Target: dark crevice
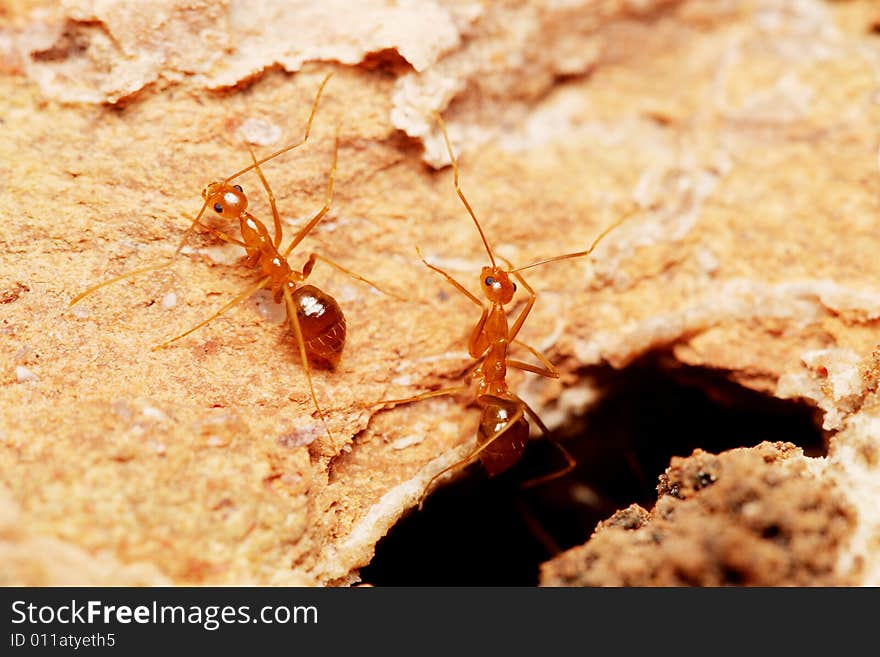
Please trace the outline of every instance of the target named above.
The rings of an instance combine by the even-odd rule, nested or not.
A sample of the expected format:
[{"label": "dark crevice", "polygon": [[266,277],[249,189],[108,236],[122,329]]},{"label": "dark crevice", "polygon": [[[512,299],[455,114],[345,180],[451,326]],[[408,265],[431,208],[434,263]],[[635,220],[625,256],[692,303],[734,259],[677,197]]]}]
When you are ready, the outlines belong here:
[{"label": "dark crevice", "polygon": [[730,383],[724,373],[706,369],[675,366],[670,358],[654,356],[619,371],[604,368],[589,373],[606,387],[602,401],[557,436],[579,463],[574,471],[563,478],[525,491],[519,485],[529,478],[559,468],[562,458],[548,441],[533,441],[519,465],[491,481],[478,466],[471,466],[462,477],[431,494],[423,510],[410,512],[377,546],[373,562],[361,570],[362,581],[375,585],[537,585],[539,565],[559,549],[564,550],[586,541],[598,521],[635,502],[650,510],[656,499],[656,483],[673,456],[688,456],[696,447],[715,453],[768,441],[789,441],[801,447],[808,456],[825,455],[825,441],[813,407],[803,403],[779,400]]}]

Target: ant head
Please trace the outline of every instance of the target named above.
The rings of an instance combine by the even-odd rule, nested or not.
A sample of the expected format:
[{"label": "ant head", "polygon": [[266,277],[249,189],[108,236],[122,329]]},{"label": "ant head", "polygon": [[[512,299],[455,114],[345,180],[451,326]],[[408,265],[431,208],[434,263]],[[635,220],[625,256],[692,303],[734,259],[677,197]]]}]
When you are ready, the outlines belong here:
[{"label": "ant head", "polygon": [[481,275],[481,286],[484,293],[488,300],[493,303],[498,303],[503,305],[509,303],[512,299],[516,290],[516,284],[510,280],[508,272],[499,267],[489,267],[487,266],[482,268]]},{"label": "ant head", "polygon": [[240,185],[231,185],[226,182],[215,182],[210,184],[203,190],[202,194],[208,206],[217,214],[226,219],[236,219],[247,209],[248,201]]}]

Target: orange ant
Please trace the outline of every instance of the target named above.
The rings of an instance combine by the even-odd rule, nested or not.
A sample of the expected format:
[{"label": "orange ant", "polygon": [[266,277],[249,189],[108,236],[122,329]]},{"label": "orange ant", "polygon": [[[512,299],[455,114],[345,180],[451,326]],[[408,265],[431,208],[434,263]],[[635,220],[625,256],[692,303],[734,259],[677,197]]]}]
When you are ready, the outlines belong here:
[{"label": "orange ant", "polygon": [[[470,301],[482,309],[481,316],[472,330],[468,342],[468,355],[475,360],[469,368],[469,384],[432,391],[405,398],[381,401],[377,404],[402,404],[445,395],[453,395],[467,391],[473,383],[475,403],[483,410],[477,430],[477,446],[464,458],[444,468],[429,480],[419,500],[420,510],[433,483],[448,472],[469,464],[478,458],[490,476],[498,475],[513,466],[523,454],[530,432],[527,416],[531,418],[542,432],[560,451],[566,460],[566,465],[557,471],[528,481],[523,487],[530,487],[564,476],[576,466],[575,460],[559,442],[549,437],[549,430],[534,410],[507,386],[507,368],[511,367],[554,379],[560,376],[558,369],[538,350],[516,338],[537,299],[537,294],[520,273],[525,269],[560,260],[588,256],[606,235],[632,215],[633,211],[626,213],[600,233],[587,250],[547,258],[516,269],[505,257],[506,270],[500,266],[479,221],[460,187],[458,166],[444,122],[439,115],[434,115],[442,131],[453,170],[455,191],[475,224],[491,264],[481,268],[480,287],[489,305],[486,305],[447,272],[427,261],[417,247],[418,254],[425,266],[439,274]],[[510,327],[504,306],[511,303],[518,287],[511,277],[520,283],[529,296],[525,305]],[[507,351],[513,343],[530,352],[540,362],[541,366],[510,358]]]},{"label": "orange ant", "polygon": [[[251,165],[220,181],[210,183],[203,191],[204,205],[185,233],[177,249],[168,262],[132,271],[87,289],[71,300],[72,305],[106,285],[146,272],[168,267],[181,251],[190,232],[199,225],[222,240],[243,247],[246,252],[245,265],[259,269],[262,274],[258,281],[243,291],[207,319],[173,338],[152,348],[158,350],[194,332],[220,316],[262,288],[270,290],[276,303],[284,301],[292,330],[296,339],[313,403],[326,428],[326,422],[313,387],[309,360],[332,369],[338,363],[346,337],[346,321],[341,309],[334,298],[312,285],[303,285],[318,260],[381,291],[378,286],[321,255],[311,252],[301,271],[293,271],[287,259],[293,250],[329,211],[332,198],[339,142],[338,135],[335,142],[333,160],[329,175],[324,205],[297,233],[284,249],[280,250],[283,237],[281,221],[273,192],[260,167],[265,162],[306,143],[324,86],[329,79],[330,74],[323,79],[316,95],[303,139],[258,160],[252,148],[248,145],[252,161]],[[241,186],[230,182],[254,168],[267,194],[273,218],[274,231],[271,236],[265,224],[247,211],[248,199]],[[237,239],[200,222],[207,207],[212,208],[222,219],[239,221],[241,239]]]}]

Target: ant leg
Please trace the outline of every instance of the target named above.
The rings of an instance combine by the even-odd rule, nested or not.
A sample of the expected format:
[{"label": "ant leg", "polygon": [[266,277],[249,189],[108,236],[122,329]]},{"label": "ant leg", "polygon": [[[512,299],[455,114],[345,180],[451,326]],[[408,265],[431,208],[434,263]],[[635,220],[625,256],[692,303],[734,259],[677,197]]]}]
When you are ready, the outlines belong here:
[{"label": "ant leg", "polygon": [[515,339],[532,309],[536,301],[536,295],[531,294],[525,306],[513,324],[508,335],[508,338],[511,342]]},{"label": "ant leg", "polygon": [[500,255],[500,259],[504,261],[508,268],[510,273],[521,283],[526,291],[529,295],[529,299],[512,326],[509,332],[508,337],[509,341],[513,342],[531,311],[537,299],[537,293],[513,267],[512,263],[506,258]]},{"label": "ant leg", "polygon": [[540,367],[525,362],[512,359],[507,359],[506,364],[511,367],[543,376],[549,378],[559,378],[559,374],[558,371],[553,371],[547,368]]},{"label": "ant leg", "polygon": [[[515,271],[511,271],[513,275],[523,286],[529,296],[527,303],[514,323],[508,336],[510,343],[515,343],[531,352],[545,367],[541,368],[518,360],[508,359],[507,364],[513,367],[538,374],[550,378],[559,378],[559,371],[547,358],[536,349],[516,338],[527,317],[531,311],[537,299],[537,293],[520,274]],[[502,258],[511,270],[512,266],[509,260]]]},{"label": "ant leg", "polygon": [[[84,298],[92,294],[102,288],[133,277],[146,273],[163,269],[172,265],[178,254],[176,251],[167,261],[161,264],[148,266],[130,271],[102,282],[89,288],[78,294],[69,302],[69,306],[73,306]],[[246,246],[244,242],[235,238],[229,236],[218,230],[200,223],[196,222],[208,231],[224,241],[244,247]]]},{"label": "ant leg", "polygon": [[554,557],[562,552],[562,550],[556,541],[542,525],[521,496],[517,496],[516,501],[516,507],[531,534],[540,542],[550,557]]},{"label": "ant leg", "polygon": [[542,476],[530,480],[520,485],[524,489],[531,488],[538,485],[546,483],[564,476],[570,472],[576,467],[577,463],[573,456],[556,440],[550,439],[550,441],[560,452],[567,461],[566,465],[558,470]]},{"label": "ant leg", "polygon": [[251,253],[251,248],[248,244],[241,240],[230,236],[224,232],[216,228],[200,223],[197,224],[209,233],[223,241],[244,248],[248,254],[246,257],[246,262],[248,267],[253,267],[256,263],[259,257],[259,253]]},{"label": "ant leg", "polygon": [[[532,309],[537,299],[537,294],[534,289],[530,286],[522,276],[514,271],[511,272],[515,278],[521,283],[528,294],[529,298],[525,306],[511,328],[508,338],[511,342],[515,339]],[[505,259],[509,267],[511,267],[511,263]]]},{"label": "ant leg", "polygon": [[334,147],[333,161],[329,175],[324,206],[318,212],[294,237],[290,243],[282,253],[282,257],[287,258],[293,250],[306,236],[329,210],[333,194],[334,180],[337,167],[339,140],[338,134],[337,134]]},{"label": "ant leg", "polygon": [[239,303],[243,301],[260,289],[266,286],[271,277],[264,277],[257,283],[251,286],[238,295],[231,301],[221,308],[210,317],[183,333],[163,343],[153,347],[151,351],[156,351],[182,338],[187,336],[220,316]]},{"label": "ant leg", "polygon": [[430,269],[440,274],[454,287],[476,305],[483,307],[482,302],[449,274],[440,268],[428,262],[424,257],[419,247],[416,247],[417,253],[424,264]]},{"label": "ant leg", "polygon": [[[305,144],[308,140],[312,123],[314,119],[323,90],[332,75],[332,72],[324,77],[319,87],[307,122],[303,139],[295,143],[278,150],[224,179],[223,182],[228,182],[238,177],[251,170],[256,166],[264,163],[284,153],[295,149]],[[175,256],[181,251],[187,240],[190,234],[200,220],[207,208],[207,198],[199,211],[196,217],[184,233],[178,246],[175,252]]]},{"label": "ant leg", "polygon": [[233,237],[216,228],[204,224],[200,222],[196,222],[197,225],[204,229],[209,233],[224,241],[241,247],[246,248],[248,244],[241,240]]},{"label": "ant leg", "polygon": [[239,246],[243,248],[247,247],[246,243],[241,240],[232,237],[216,229],[209,227],[205,227],[209,233],[214,235],[223,241]]},{"label": "ant leg", "polygon": [[207,205],[207,199],[196,216],[184,232],[178,245],[172,256],[172,259],[176,258],[181,252],[187,241],[189,236],[197,225],[218,237],[224,241],[245,247],[245,243],[242,241],[227,235],[221,231],[201,223],[201,219],[205,212]]},{"label": "ant leg", "polygon": [[507,364],[515,368],[535,373],[545,377],[558,379],[560,375],[559,371],[541,352],[527,344],[519,340],[514,340],[513,343],[526,349],[536,357],[544,366],[543,368],[516,360],[508,359]]},{"label": "ant leg", "polygon": [[468,386],[456,386],[423,393],[406,398],[382,400],[373,403],[374,406],[389,404],[404,404],[440,396],[449,395],[453,395],[465,392],[469,389]]},{"label": "ant leg", "polygon": [[406,301],[406,299],[392,292],[381,287],[377,284],[347,269],[330,259],[319,254],[311,253],[308,260],[304,266],[301,274],[304,281],[310,275],[316,260],[319,260],[333,267],[339,271],[372,287],[380,292],[393,297],[401,301]]},{"label": "ant leg", "polygon": [[208,232],[214,235],[222,240],[239,246],[246,247],[244,242],[228,235],[220,230],[201,223],[201,219],[207,206],[207,200],[184,233],[178,246],[171,258],[174,259],[180,254],[189,236],[196,226],[203,228]]},{"label": "ant leg", "polygon": [[430,269],[440,274],[457,290],[482,309],[482,315],[471,332],[468,342],[468,352],[471,357],[478,358],[484,354],[489,345],[489,343],[484,334],[484,329],[485,323],[488,317],[489,309],[483,305],[478,298],[469,291],[449,274],[440,268],[428,262],[424,257],[419,247],[416,247],[417,253],[424,264]]},{"label": "ant leg", "polygon": [[573,470],[577,464],[574,458],[559,442],[554,439],[549,438],[549,430],[534,410],[523,400],[517,396],[511,393],[514,398],[522,405],[526,412],[535,422],[541,431],[548,439],[561,453],[566,460],[566,465],[559,469],[546,475],[534,478],[527,481],[520,486],[525,489],[533,487],[561,477],[567,474]]},{"label": "ant leg", "polygon": [[206,203],[193,220],[190,225],[184,233],[177,248],[172,256],[172,259],[176,258],[182,250],[190,234],[197,225],[224,241],[244,247],[246,246],[244,242],[227,235],[218,229],[206,225],[201,222],[201,218],[204,214]]},{"label": "ant leg", "polygon": [[419,501],[420,511],[433,482],[448,472],[461,466],[469,464],[510,428],[523,417],[525,405],[522,401],[523,405],[519,405],[516,412],[511,417],[505,425],[472,451],[464,458],[440,471],[429,480]]},{"label": "ant leg", "polygon": [[479,358],[487,352],[490,345],[490,341],[483,330],[488,317],[489,309],[484,307],[480,318],[473,328],[468,341],[468,353],[473,358]]},{"label": "ant leg", "polygon": [[311,398],[314,404],[318,414],[327,432],[328,438],[332,439],[332,435],[323,412],[318,402],[312,381],[311,372],[302,331],[297,313],[289,287],[286,284],[283,289],[285,303],[287,307],[288,317],[292,326],[297,343],[303,367],[304,367]]},{"label": "ant leg", "polygon": [[[401,404],[413,402],[444,395],[453,395],[469,391],[469,385],[462,385],[423,393],[405,398],[384,400],[374,402],[371,406],[387,404]],[[471,372],[483,362],[483,358],[476,358],[473,363],[466,368],[466,375],[470,375]]]},{"label": "ant leg", "polygon": [[469,464],[510,428],[523,417],[524,411],[527,407],[523,401],[517,399],[518,403],[517,409],[504,426],[497,431],[484,442],[471,451],[466,457],[455,463],[443,469],[431,478],[426,485],[419,501],[420,511],[434,481],[450,471]]},{"label": "ant leg", "polygon": [[268,196],[274,223],[274,232],[273,245],[277,251],[281,243],[282,237],[282,227],[279,213],[277,209],[275,197],[268,182],[263,173],[258,163],[253,149],[249,143],[246,144],[254,164],[256,172],[261,181]]},{"label": "ant leg", "polygon": [[206,231],[224,241],[244,248],[247,252],[246,261],[248,267],[254,267],[259,258],[259,252],[252,253],[252,248],[243,241],[232,237],[220,230],[203,224],[198,224],[207,230]]},{"label": "ant leg", "polygon": [[483,313],[471,332],[468,342],[468,352],[471,357],[478,358],[484,354],[489,344],[484,334],[484,329],[485,323],[488,317],[489,309],[483,305],[478,298],[469,291],[449,274],[440,268],[428,262],[424,257],[419,247],[416,247],[417,253],[424,264],[430,269],[438,273],[446,279],[454,288],[465,296],[472,302],[481,307]]},{"label": "ant leg", "polygon": [[169,266],[173,263],[173,257],[163,264],[149,266],[131,271],[105,281],[89,288],[81,292],[71,299],[68,305],[73,306],[84,298],[92,294],[102,288],[123,280],[134,277],[143,273],[160,270]]}]

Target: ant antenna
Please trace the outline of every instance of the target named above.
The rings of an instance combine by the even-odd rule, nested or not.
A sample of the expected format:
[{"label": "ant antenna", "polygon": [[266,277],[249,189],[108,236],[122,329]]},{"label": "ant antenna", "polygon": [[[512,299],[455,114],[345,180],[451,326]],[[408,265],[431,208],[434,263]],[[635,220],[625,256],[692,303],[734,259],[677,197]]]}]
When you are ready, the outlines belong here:
[{"label": "ant antenna", "polygon": [[439,113],[434,112],[434,116],[442,132],[450,159],[454,174],[454,185],[457,193],[475,223],[488,254],[493,268],[497,266],[491,248],[482,228],[473,210],[464,195],[460,187],[459,180],[459,171],[456,159],[454,155],[448,134],[443,120]]},{"label": "ant antenna", "polygon": [[[288,145],[260,159],[253,162],[248,166],[231,175],[223,180],[223,182],[228,182],[251,170],[256,168],[260,165],[305,143],[309,138],[311,126],[317,110],[323,90],[333,73],[328,73],[324,78],[318,88],[315,99],[312,106],[302,140],[294,144]],[[337,127],[337,139],[338,137],[338,125]]]},{"label": "ant antenna", "polygon": [[588,249],[581,251],[543,259],[511,270],[510,273],[518,272],[541,265],[548,263],[566,259],[570,259],[590,255],[602,240],[611,232],[639,211],[639,207],[633,207],[601,232],[594,240]]},{"label": "ant antenna", "polygon": [[[305,144],[309,137],[312,124],[325,86],[333,74],[329,72],[324,78],[318,88],[305,129],[303,138],[299,141],[288,145],[258,160],[255,160],[248,166],[223,179],[221,183],[226,183],[258,167],[262,164],[280,155]],[[200,221],[206,210],[208,203],[207,198],[193,221],[184,233],[179,244],[172,257],[176,257],[182,250],[190,234],[196,226],[200,225]]]}]

